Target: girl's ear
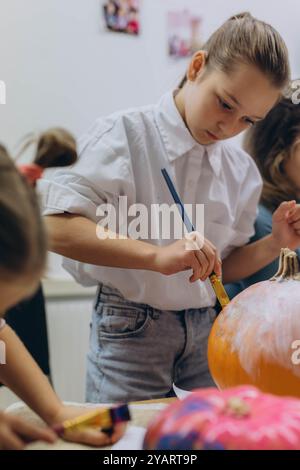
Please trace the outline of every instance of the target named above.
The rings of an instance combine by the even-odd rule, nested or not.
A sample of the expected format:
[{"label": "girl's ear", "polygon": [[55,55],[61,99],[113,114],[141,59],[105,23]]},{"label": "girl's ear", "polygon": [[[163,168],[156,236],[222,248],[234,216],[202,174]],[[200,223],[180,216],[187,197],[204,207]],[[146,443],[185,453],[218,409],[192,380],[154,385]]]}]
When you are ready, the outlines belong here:
[{"label": "girl's ear", "polygon": [[195,81],[198,76],[202,73],[206,64],[206,62],[207,52],[205,51],[199,50],[201,51],[196,52],[193,57],[188,69],[187,76],[188,80],[191,81]]}]

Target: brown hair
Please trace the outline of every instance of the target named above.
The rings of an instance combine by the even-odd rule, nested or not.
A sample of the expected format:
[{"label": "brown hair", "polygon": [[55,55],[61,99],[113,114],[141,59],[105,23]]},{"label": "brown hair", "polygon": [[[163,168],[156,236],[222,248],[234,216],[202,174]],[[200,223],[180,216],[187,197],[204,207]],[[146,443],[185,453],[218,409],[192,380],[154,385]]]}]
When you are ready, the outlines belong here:
[{"label": "brown hair", "polygon": [[[232,72],[237,64],[241,63],[254,65],[269,78],[271,83],[276,87],[283,89],[288,83],[290,76],[290,71],[287,47],[279,33],[270,25],[253,17],[250,13],[246,12],[235,15],[228,20],[216,31],[211,36],[201,49],[207,52],[206,64],[207,70],[216,69],[228,73]],[[187,81],[186,74],[180,83],[179,88],[183,87]]]},{"label": "brown hair", "polygon": [[34,163],[43,168],[60,167],[68,166],[75,162],[77,158],[76,143],[73,136],[69,132],[64,129],[58,128],[52,128],[37,136],[30,134],[25,137],[25,141],[19,152],[18,157],[27,150],[27,148],[34,144],[36,145],[36,153]]},{"label": "brown hair", "polygon": [[296,144],[299,144],[300,132],[300,104],[294,104],[290,92],[269,112],[266,118],[253,126],[246,134],[244,141],[244,148],[254,159],[259,169],[263,179],[263,189],[261,198],[261,202],[267,207],[273,211],[282,201],[297,199],[297,189],[287,177],[284,171],[284,164],[291,156]]},{"label": "brown hair", "polygon": [[[47,241],[43,223],[41,218],[39,204],[34,189],[20,173],[4,146],[0,145],[0,218],[1,222],[0,235],[0,274],[8,277],[30,275],[39,275],[43,269],[46,261]],[[77,157],[75,140],[68,132],[62,129],[50,129],[35,140],[37,147],[34,163],[44,168],[67,165],[75,162]],[[34,142],[31,136],[22,149],[25,149]]]}]

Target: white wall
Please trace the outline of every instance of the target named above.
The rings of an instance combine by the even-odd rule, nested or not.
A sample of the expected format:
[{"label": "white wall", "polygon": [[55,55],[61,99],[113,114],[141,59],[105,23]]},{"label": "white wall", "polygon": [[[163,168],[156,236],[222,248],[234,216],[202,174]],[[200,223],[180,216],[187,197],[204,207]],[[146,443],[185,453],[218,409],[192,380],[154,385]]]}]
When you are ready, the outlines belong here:
[{"label": "white wall", "polygon": [[[206,39],[224,20],[234,13],[246,10],[274,25],[284,37],[289,48],[294,76],[300,76],[300,43],[299,32],[300,4],[299,0],[287,0],[283,3],[269,0],[212,0],[208,1],[192,0],[141,0],[141,18],[142,34],[139,38],[105,32],[102,23],[101,0],[0,0],[0,79],[6,82],[7,105],[0,105],[0,117],[1,127],[0,140],[6,143],[12,151],[17,141],[28,132],[45,128],[52,125],[63,125],[78,136],[100,115],[109,113],[118,109],[150,103],[158,99],[163,92],[177,84],[187,65],[187,60],[175,61],[167,57],[166,49],[166,12],[172,9],[189,8],[204,18],[203,35]],[[52,277],[68,277],[60,267],[59,259],[51,255],[49,272]]]},{"label": "white wall", "polygon": [[188,7],[204,17],[204,36],[206,37],[232,13],[247,10],[273,24],[283,35],[289,47],[295,76],[300,74],[300,43],[299,32],[300,4],[298,0],[287,0],[283,3],[269,0],[211,0],[206,2],[198,0],[142,0],[142,34],[139,38],[103,32],[101,24],[101,0],[0,0],[0,80],[5,80],[7,87],[7,104],[0,106],[1,139],[11,146],[26,132],[55,124],[64,125],[78,135],[98,116],[125,107],[154,102],[166,89],[175,85],[185,68],[186,61],[173,62],[166,56],[166,10]]}]

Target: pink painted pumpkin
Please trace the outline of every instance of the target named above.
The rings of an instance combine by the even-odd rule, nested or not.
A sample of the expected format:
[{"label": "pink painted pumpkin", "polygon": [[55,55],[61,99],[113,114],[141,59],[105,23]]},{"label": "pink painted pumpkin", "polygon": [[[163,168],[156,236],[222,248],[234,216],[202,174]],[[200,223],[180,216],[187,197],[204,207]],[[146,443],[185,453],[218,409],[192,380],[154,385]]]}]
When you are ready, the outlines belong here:
[{"label": "pink painted pumpkin", "polygon": [[300,449],[300,400],[289,397],[281,397],[260,392],[257,388],[250,386],[242,386],[226,390],[222,392],[214,388],[203,389],[194,392],[183,400],[174,402],[158,415],[148,428],[144,442],[144,449],[153,450],[269,450],[293,450]]}]

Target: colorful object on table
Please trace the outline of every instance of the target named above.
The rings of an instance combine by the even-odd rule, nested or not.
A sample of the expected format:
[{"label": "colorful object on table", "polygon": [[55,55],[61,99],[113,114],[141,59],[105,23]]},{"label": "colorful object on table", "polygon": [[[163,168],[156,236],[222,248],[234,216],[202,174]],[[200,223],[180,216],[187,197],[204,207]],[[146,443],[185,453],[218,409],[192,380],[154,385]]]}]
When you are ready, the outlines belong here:
[{"label": "colorful object on table", "polygon": [[53,429],[58,435],[63,435],[67,432],[77,430],[88,427],[97,428],[103,431],[109,431],[114,428],[116,424],[128,422],[131,419],[129,410],[128,405],[120,405],[120,406],[109,408],[98,409],[77,417],[73,419],[67,420],[60,424],[54,426]]},{"label": "colorful object on table", "polygon": [[236,296],[217,318],[210,333],[208,345],[208,358],[211,375],[220,389],[246,384],[254,385],[265,392],[284,396],[288,395],[300,397],[300,282],[299,263],[296,253],[287,249],[281,250],[279,270],[271,280],[260,282],[251,286]]},{"label": "colorful object on table", "polygon": [[[161,171],[167,185],[175,203],[177,207],[180,212],[183,222],[186,228],[189,233],[196,231],[188,216],[184,208],[184,206],[180,198],[170,177],[166,169],[162,169]],[[217,298],[222,308],[223,308],[231,302],[228,296],[220,278],[213,272],[209,277],[212,286],[215,292]]]},{"label": "colorful object on table", "polygon": [[257,388],[249,386],[243,386],[234,388],[221,392],[214,388],[202,389],[194,392],[182,401],[178,401],[172,404],[161,413],[157,417],[150,425],[145,436],[144,449],[151,450],[296,450],[300,448],[300,400],[288,397],[280,397],[260,392]]},{"label": "colorful object on table", "polygon": [[24,175],[30,185],[35,185],[36,181],[42,177],[44,170],[45,169],[36,164],[26,164],[18,166],[20,173]]}]

